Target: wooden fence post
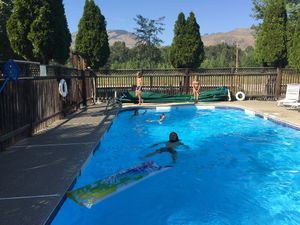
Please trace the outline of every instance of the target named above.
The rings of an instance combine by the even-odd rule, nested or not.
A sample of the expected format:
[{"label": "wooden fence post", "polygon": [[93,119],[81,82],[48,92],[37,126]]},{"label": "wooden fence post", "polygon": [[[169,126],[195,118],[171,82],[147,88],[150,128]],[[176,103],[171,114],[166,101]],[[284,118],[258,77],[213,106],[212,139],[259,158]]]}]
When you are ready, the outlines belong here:
[{"label": "wooden fence post", "polygon": [[185,93],[188,94],[189,92],[189,77],[190,69],[186,69],[185,71],[184,84]]},{"label": "wooden fence post", "polygon": [[28,91],[29,95],[28,101],[29,99],[28,105],[30,116],[30,131],[29,136],[32,136],[35,132],[35,124],[37,116],[37,102],[35,86],[35,78],[31,79],[33,80],[29,80],[29,84],[28,86],[30,87]]},{"label": "wooden fence post", "polygon": [[279,67],[277,67],[277,75],[276,80],[275,93],[276,99],[279,99],[280,95],[281,97],[281,92],[282,76],[282,69]]},{"label": "wooden fence post", "polygon": [[85,72],[84,70],[80,70],[82,82],[82,98],[83,106],[87,107],[85,106],[87,106],[87,96],[86,83],[86,79]]},{"label": "wooden fence post", "polygon": [[153,76],[150,76],[150,91],[152,91],[153,85]]}]

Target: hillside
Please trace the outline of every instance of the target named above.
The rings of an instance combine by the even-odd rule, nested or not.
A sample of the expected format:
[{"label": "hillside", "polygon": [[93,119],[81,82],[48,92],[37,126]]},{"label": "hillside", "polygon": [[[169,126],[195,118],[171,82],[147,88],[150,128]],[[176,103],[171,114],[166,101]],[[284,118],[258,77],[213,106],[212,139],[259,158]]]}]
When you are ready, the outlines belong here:
[{"label": "hillside", "polygon": [[[127,31],[123,30],[111,30],[109,31],[108,32],[109,40],[109,44],[112,45],[116,42],[118,41],[125,42],[126,46],[129,48],[135,47],[134,46],[136,42],[134,34],[131,33]],[[76,38],[77,32],[73,32],[75,33],[72,33],[72,41],[71,48],[73,49],[75,44],[75,40]]]},{"label": "hillside", "polygon": [[253,31],[251,29],[239,28],[229,32],[219,33],[207,34],[202,36],[202,42],[203,40],[205,46],[212,46],[224,43],[226,43],[230,45],[234,45],[237,41],[240,48],[244,49],[249,46],[254,46],[255,42],[255,39],[253,35]]},{"label": "hillside", "polygon": [[[239,28],[229,32],[219,33],[208,34],[202,35],[202,39],[204,43],[205,46],[209,46],[216,45],[224,43],[226,43],[230,45],[234,45],[235,42],[238,42],[240,48],[244,49],[249,46],[254,46],[255,42],[254,35],[253,37],[253,32],[251,29],[243,28]],[[121,41],[125,42],[127,47],[131,48],[134,47],[134,46],[136,42],[134,34],[124,30],[110,30],[109,32],[108,30],[109,40],[109,44],[113,46],[113,43],[117,41]],[[73,33],[72,34],[72,43],[71,47],[74,48],[74,45],[77,32]]]}]

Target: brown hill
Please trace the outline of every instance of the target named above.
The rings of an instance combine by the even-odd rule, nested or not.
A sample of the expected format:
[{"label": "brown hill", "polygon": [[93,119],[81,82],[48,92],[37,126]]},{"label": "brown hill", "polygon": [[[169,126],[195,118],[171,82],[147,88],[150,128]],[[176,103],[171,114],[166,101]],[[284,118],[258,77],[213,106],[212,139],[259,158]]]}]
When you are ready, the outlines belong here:
[{"label": "brown hill", "polygon": [[[244,49],[249,46],[254,46],[255,42],[255,40],[253,34],[253,30],[245,28],[239,28],[229,32],[220,33],[206,34],[202,36],[202,42],[203,40],[205,46],[209,46],[216,45],[224,43],[226,43],[230,45],[234,45],[237,41],[238,43],[240,48]],[[126,46],[130,48],[134,47],[135,43],[136,43],[135,36],[134,34],[124,30],[110,30],[109,32],[108,30],[109,40],[109,44],[112,45],[117,41],[120,41],[125,42]],[[72,43],[71,48],[74,48],[75,40],[77,32],[73,33],[72,34]]]},{"label": "brown hill", "polygon": [[254,46],[255,44],[254,31],[248,28],[239,28],[229,32],[220,33],[206,34],[202,36],[202,42],[203,40],[205,46],[212,46],[224,43],[231,45],[235,45],[236,41],[237,42],[240,48],[244,49],[248,47],[249,46]]},{"label": "brown hill", "polygon": [[[116,42],[118,41],[125,42],[126,46],[129,48],[135,47],[134,46],[136,42],[135,37],[135,35],[127,31],[123,30],[111,30],[109,31],[108,32],[109,40],[109,44],[112,45]],[[72,33],[72,41],[71,48],[74,49],[77,32],[73,32],[75,33]]]}]

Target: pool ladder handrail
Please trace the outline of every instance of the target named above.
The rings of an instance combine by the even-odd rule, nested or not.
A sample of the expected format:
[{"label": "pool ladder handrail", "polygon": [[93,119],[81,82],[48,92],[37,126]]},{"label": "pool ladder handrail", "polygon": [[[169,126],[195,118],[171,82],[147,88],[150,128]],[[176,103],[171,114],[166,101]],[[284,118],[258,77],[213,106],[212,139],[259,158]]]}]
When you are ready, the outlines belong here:
[{"label": "pool ladder handrail", "polygon": [[115,110],[120,110],[118,109],[122,108],[122,98],[126,97],[125,96],[123,92],[120,97],[117,97],[117,94],[115,90],[114,94],[114,98],[108,100],[105,111],[107,114],[109,110],[110,111],[117,109]]}]

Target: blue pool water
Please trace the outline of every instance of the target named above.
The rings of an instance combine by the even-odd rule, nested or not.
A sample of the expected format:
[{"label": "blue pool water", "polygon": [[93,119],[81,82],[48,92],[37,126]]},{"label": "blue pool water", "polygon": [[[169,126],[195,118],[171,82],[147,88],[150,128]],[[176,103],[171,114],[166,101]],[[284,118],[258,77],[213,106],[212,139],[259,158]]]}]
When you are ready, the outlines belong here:
[{"label": "blue pool water", "polygon": [[[199,110],[193,106],[189,107],[173,107],[170,112],[166,112],[166,118],[162,124],[144,122],[148,119],[153,120],[159,118],[159,113],[155,109],[140,110],[140,116],[133,116],[133,111],[127,111],[120,113],[103,139],[100,147],[83,171],[76,184],[74,189],[96,181],[119,171],[138,164],[144,161],[140,158],[156,148],[148,148],[152,144],[168,140],[169,132],[176,131],[184,144],[188,145],[189,149],[179,148],[177,161],[173,168],[152,177],[95,205],[90,209],[78,205],[68,198],[53,221],[53,225],[147,225],[227,225],[265,225],[287,225],[300,224],[300,132],[274,123],[252,115],[246,115],[244,111],[231,109]],[[150,159],[161,165],[170,164],[172,159],[168,153],[163,153],[154,156]]]}]

